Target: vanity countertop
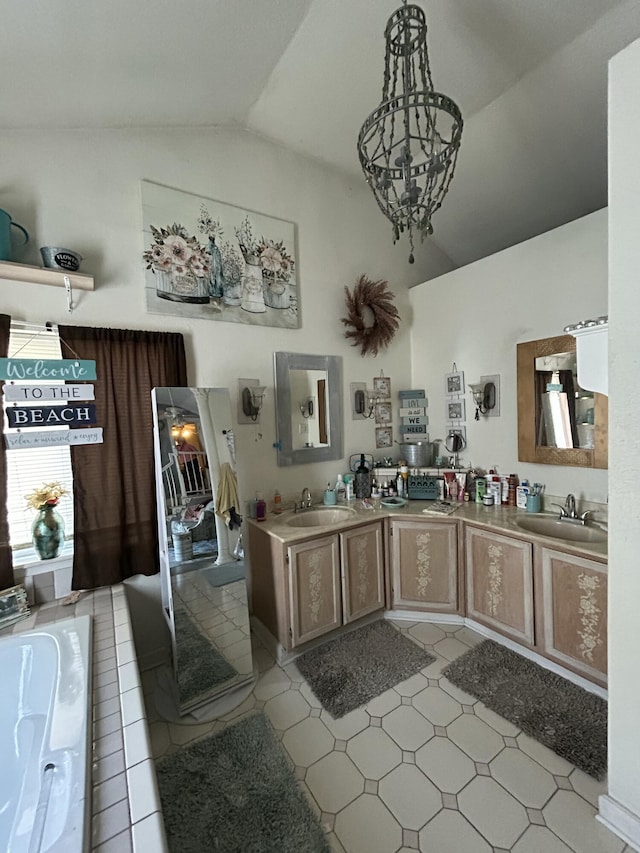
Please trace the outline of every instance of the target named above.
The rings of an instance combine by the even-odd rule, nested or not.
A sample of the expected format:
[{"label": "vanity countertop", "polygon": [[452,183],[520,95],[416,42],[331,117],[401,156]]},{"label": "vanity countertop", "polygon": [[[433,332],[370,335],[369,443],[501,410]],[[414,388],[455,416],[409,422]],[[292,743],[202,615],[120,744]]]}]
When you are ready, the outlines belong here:
[{"label": "vanity countertop", "polygon": [[[297,516],[292,509],[277,515],[269,513],[263,523],[247,518],[247,523],[255,525],[287,545],[347,529],[369,522],[379,521],[387,518],[461,521],[499,533],[511,535],[545,546],[607,561],[607,541],[601,543],[570,541],[527,531],[518,526],[517,520],[534,515],[513,507],[487,507],[473,503],[460,503],[452,514],[433,511],[433,501],[411,500],[401,507],[389,508],[381,505],[373,509],[366,509],[361,500],[353,500],[344,505],[354,510],[354,515],[340,522],[321,526],[295,527],[288,526],[288,521]],[[557,518],[557,513],[540,513],[548,518]]]}]

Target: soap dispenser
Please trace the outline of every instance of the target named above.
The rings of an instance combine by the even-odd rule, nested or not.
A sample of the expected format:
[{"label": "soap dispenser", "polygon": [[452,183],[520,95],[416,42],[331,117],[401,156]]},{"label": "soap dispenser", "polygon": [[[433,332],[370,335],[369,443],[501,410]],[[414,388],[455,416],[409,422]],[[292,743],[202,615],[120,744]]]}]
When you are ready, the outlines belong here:
[{"label": "soap dispenser", "polygon": [[360,463],[355,473],[355,493],[356,497],[362,499],[371,497],[371,476],[365,462],[365,456],[362,452],[360,459]]}]

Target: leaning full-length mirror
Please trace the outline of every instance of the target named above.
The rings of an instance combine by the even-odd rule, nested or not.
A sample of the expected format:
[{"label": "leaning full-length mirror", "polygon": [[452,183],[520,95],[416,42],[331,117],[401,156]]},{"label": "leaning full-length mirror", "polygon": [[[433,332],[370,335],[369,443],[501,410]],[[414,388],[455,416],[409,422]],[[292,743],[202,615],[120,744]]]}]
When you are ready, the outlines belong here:
[{"label": "leaning full-length mirror", "polygon": [[274,359],[278,440],[278,464],[282,466],[340,459],[343,454],[342,419],[342,359],[337,356],[324,356],[285,352],[275,352]]},{"label": "leaning full-length mirror", "polygon": [[223,695],[253,681],[253,675],[247,594],[240,528],[239,502],[229,393],[227,388],[173,388],[154,388],[154,436],[161,578],[163,603],[172,638],[174,680],[170,690],[179,715],[190,714]]}]

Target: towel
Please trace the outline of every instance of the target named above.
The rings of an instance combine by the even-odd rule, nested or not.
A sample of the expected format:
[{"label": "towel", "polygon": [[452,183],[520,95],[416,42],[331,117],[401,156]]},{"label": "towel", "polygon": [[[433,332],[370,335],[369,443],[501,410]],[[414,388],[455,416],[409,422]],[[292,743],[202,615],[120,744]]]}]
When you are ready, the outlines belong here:
[{"label": "towel", "polygon": [[239,501],[237,489],[237,478],[235,473],[229,463],[223,463],[220,467],[219,477],[216,495],[216,514],[224,519],[226,524],[229,526],[231,518],[231,510],[239,506]]}]

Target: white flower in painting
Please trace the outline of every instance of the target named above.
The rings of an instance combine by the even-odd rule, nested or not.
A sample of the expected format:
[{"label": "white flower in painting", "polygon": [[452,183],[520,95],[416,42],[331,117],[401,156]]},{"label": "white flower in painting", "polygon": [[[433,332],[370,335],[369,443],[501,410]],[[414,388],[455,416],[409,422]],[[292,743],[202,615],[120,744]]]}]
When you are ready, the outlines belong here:
[{"label": "white flower in painting", "polygon": [[191,256],[192,252],[185,239],[178,235],[170,235],[165,238],[165,245],[168,251],[171,255],[176,263],[180,261],[187,262]]},{"label": "white flower in painting", "polygon": [[282,257],[279,251],[272,247],[267,247],[262,253],[260,257],[260,262],[263,268],[274,273],[279,272],[282,268]]}]

